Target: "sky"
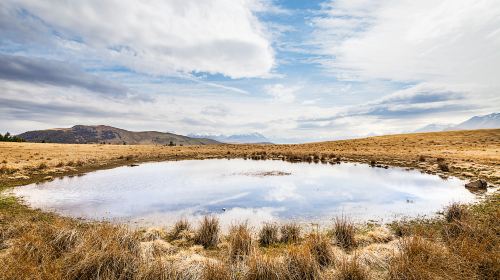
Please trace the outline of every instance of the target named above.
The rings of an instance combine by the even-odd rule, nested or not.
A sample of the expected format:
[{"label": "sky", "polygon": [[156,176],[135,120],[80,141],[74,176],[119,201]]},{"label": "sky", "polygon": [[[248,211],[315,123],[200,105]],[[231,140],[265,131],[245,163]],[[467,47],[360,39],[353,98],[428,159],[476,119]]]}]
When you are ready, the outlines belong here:
[{"label": "sky", "polygon": [[277,144],[329,140],[413,131],[431,123],[458,123],[474,116],[500,111],[500,6],[497,0],[379,0],[325,0],[321,1],[273,0],[106,0],[69,1],[61,0],[1,0],[0,5],[0,130],[16,133],[37,129],[103,124],[136,131],[153,130],[183,134],[242,134],[258,132]]}]

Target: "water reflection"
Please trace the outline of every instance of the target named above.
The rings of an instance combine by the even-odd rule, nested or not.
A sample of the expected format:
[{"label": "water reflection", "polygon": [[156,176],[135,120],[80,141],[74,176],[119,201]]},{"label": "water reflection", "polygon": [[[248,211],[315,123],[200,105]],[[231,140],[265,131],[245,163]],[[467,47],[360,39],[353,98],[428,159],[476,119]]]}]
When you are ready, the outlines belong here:
[{"label": "water reflection", "polygon": [[476,198],[463,187],[463,182],[455,178],[444,180],[436,176],[395,168],[374,168],[361,164],[327,165],[273,161],[230,160],[192,160],[172,162],[148,163],[135,167],[124,167],[93,172],[81,177],[68,177],[50,182],[16,188],[14,193],[25,198],[32,206],[51,210],[71,216],[95,219],[109,219],[149,225],[168,225],[183,217],[194,220],[205,214],[218,214],[225,225],[247,219],[250,224],[257,225],[263,221],[282,220],[294,220],[312,222],[325,222],[337,215],[346,214],[358,220],[377,220],[386,221],[401,217],[433,214],[452,201],[469,202]]}]

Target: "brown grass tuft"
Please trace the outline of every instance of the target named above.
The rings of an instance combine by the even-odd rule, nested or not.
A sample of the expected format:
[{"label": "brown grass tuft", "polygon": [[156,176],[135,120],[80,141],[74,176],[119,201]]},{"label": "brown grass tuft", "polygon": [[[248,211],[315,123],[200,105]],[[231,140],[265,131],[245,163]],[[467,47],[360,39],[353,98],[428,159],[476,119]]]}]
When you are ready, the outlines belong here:
[{"label": "brown grass tuft", "polygon": [[341,260],[337,268],[337,273],[335,279],[342,280],[362,280],[369,279],[369,275],[367,270],[363,266],[355,254],[350,260],[346,257]]},{"label": "brown grass tuft", "polygon": [[321,279],[320,268],[314,257],[311,252],[307,246],[294,246],[288,250],[286,257],[285,263],[286,271],[286,279],[295,280],[310,280]]},{"label": "brown grass tuft", "polygon": [[203,279],[206,280],[230,280],[231,278],[231,273],[230,269],[227,264],[223,263],[224,262],[212,261],[206,261],[204,266],[203,269]]},{"label": "brown grass tuft", "polygon": [[284,280],[286,275],[284,265],[278,257],[272,257],[260,254],[253,254],[248,260],[248,270],[247,274],[245,278],[247,280]]},{"label": "brown grass tuft", "polygon": [[252,240],[251,231],[248,227],[247,223],[234,226],[230,229],[229,238],[229,256],[231,261],[237,261],[242,260],[249,255],[252,249]]},{"label": "brown grass tuft", "polygon": [[352,221],[345,216],[341,216],[336,218],[334,222],[333,235],[334,235],[336,244],[341,247],[345,249],[349,249],[353,248],[356,244],[355,239],[355,227]]},{"label": "brown grass tuft", "polygon": [[451,255],[448,254],[445,248],[436,243],[426,240],[419,236],[414,236],[401,239],[399,245],[399,252],[389,261],[389,278],[397,280],[416,279],[464,279],[462,273],[465,273],[464,269],[459,269],[460,265],[459,260],[453,260]]},{"label": "brown grass tuft", "polygon": [[190,224],[187,219],[181,219],[176,222],[169,235],[170,239],[172,240],[176,240],[181,238],[181,233],[185,231],[189,231],[191,227]]},{"label": "brown grass tuft", "polygon": [[85,232],[81,240],[76,246],[74,253],[70,254],[65,261],[63,269],[65,279],[132,279],[139,267],[140,246],[137,237],[127,230],[122,228],[104,224],[96,226]]},{"label": "brown grass tuft", "polygon": [[459,221],[466,217],[467,213],[467,209],[466,206],[458,203],[452,203],[451,205],[447,207],[445,214],[445,218],[447,222]]},{"label": "brown grass tuft", "polygon": [[308,236],[306,243],[306,245],[309,249],[317,262],[322,268],[330,265],[334,263],[335,257],[332,250],[330,243],[327,237],[318,233],[313,233]]},{"label": "brown grass tuft", "polygon": [[205,216],[202,220],[201,224],[196,233],[195,240],[196,244],[202,245],[205,248],[211,248],[216,247],[219,241],[219,234],[220,230],[219,221],[217,217],[213,216]]},{"label": "brown grass tuft", "polygon": [[281,233],[281,242],[288,243],[296,243],[301,240],[300,239],[301,229],[300,225],[299,225],[295,223],[289,223],[282,225],[280,229]]},{"label": "brown grass tuft", "polygon": [[278,233],[279,228],[277,224],[269,223],[265,223],[261,229],[259,233],[259,244],[262,246],[268,246],[273,245],[279,242]]}]

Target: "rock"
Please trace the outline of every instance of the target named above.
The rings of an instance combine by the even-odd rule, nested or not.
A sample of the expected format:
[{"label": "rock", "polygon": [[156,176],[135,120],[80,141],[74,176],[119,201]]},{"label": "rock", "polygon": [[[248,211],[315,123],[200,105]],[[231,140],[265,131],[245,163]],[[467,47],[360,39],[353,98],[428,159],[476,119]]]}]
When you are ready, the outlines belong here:
[{"label": "rock", "polygon": [[486,190],[487,188],[487,182],[485,180],[479,179],[481,180],[472,181],[466,184],[465,185],[466,188],[471,189],[477,189]]},{"label": "rock", "polygon": [[54,179],[52,176],[45,176],[43,179],[43,180],[50,181]]}]

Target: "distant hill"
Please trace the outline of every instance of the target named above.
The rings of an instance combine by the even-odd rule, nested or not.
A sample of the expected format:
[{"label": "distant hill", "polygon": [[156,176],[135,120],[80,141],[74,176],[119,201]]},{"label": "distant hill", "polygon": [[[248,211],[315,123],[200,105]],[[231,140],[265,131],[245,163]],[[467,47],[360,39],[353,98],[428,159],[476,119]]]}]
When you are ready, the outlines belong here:
[{"label": "distant hill", "polygon": [[461,123],[456,125],[450,124],[431,124],[416,130],[415,132],[434,132],[452,130],[466,130],[483,129],[500,128],[500,113],[493,113],[487,115],[479,116],[475,116]]},{"label": "distant hill", "polygon": [[189,137],[198,138],[202,137],[203,138],[213,139],[214,140],[225,143],[234,143],[261,144],[272,144],[269,139],[267,139],[264,135],[255,132],[255,133],[244,134],[230,135],[229,136],[223,135],[208,135],[192,134],[188,135]]},{"label": "distant hill", "polygon": [[153,131],[134,132],[109,126],[100,125],[94,126],[76,125],[70,128],[57,128],[44,130],[30,131],[17,135],[28,142],[66,143],[80,144],[91,143],[129,144],[154,144],[167,145],[171,143],[178,145],[196,145],[219,144],[219,142],[211,139],[199,138],[194,138],[168,133]]}]

